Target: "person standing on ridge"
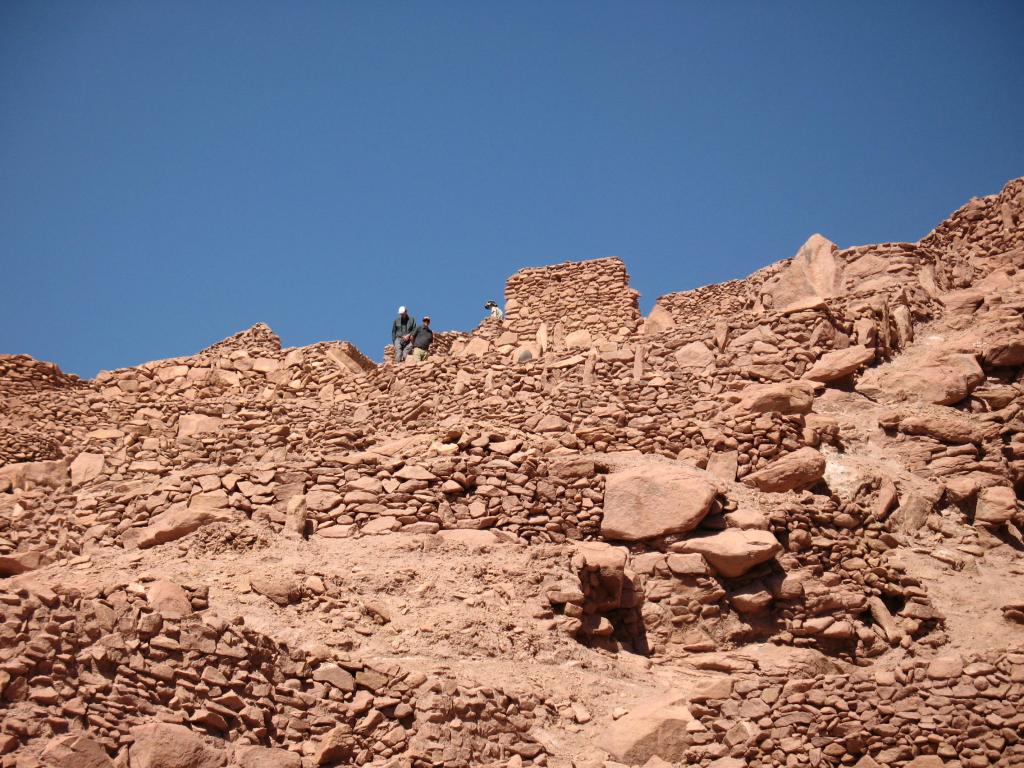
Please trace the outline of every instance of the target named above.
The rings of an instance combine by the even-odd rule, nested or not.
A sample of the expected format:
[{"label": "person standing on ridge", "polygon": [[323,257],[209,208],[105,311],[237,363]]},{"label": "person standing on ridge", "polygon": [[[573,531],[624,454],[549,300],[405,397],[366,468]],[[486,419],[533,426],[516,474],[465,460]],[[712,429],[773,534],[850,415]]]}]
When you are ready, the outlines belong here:
[{"label": "person standing on ridge", "polygon": [[421,361],[427,358],[429,349],[433,339],[433,333],[430,327],[430,316],[424,315],[422,319],[422,324],[415,331],[412,337],[412,343],[411,356],[417,361]]},{"label": "person standing on ridge", "polygon": [[483,307],[491,311],[489,317],[501,321],[503,318],[503,312],[493,300],[489,300]]},{"label": "person standing on ridge", "polygon": [[392,343],[394,347],[394,362],[403,362],[408,355],[412,343],[412,339],[417,327],[414,319],[409,315],[405,306],[400,306],[398,310],[398,316],[393,323],[392,330]]}]

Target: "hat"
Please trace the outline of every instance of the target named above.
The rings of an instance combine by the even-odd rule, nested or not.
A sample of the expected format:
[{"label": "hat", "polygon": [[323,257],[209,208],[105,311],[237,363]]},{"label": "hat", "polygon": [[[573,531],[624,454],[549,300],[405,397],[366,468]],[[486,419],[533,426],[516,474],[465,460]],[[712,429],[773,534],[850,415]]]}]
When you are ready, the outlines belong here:
[{"label": "hat", "polygon": [[493,300],[489,300],[484,306],[486,308],[490,308],[494,306],[496,306],[494,301]]},{"label": "hat", "polygon": [[405,306],[401,306],[398,308],[398,312],[401,316],[401,314],[405,314],[407,310]]},{"label": "hat", "polygon": [[430,321],[431,318],[427,315],[424,315],[422,319],[425,323],[426,322]]}]

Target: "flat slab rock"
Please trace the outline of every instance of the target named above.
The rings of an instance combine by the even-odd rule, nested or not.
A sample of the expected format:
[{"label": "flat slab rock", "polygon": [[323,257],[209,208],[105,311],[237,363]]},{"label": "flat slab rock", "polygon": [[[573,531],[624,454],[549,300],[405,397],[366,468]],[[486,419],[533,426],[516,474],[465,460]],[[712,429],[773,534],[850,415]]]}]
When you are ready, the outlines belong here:
[{"label": "flat slab rock", "polygon": [[227,522],[239,518],[239,514],[229,509],[214,509],[173,507],[151,519],[150,525],[142,529],[136,543],[139,548],[147,548],[181,538],[205,525],[216,522]]},{"label": "flat slab rock", "polygon": [[716,494],[715,486],[693,473],[661,464],[631,468],[609,474],[606,480],[604,512],[601,528],[602,538],[614,540],[639,541],[675,533],[684,533],[695,529],[708,513]]},{"label": "flat slab rock", "polygon": [[741,576],[758,564],[769,561],[782,550],[782,546],[771,532],[762,530],[743,530],[730,528],[718,533],[688,539],[673,546],[683,551],[701,553],[717,573],[728,578],[735,578]]}]

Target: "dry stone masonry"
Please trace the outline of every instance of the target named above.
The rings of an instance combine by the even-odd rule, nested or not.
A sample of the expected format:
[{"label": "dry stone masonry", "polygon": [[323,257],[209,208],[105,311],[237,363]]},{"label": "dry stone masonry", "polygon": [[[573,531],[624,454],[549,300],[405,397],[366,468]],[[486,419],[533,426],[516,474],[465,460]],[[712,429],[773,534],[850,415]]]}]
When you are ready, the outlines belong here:
[{"label": "dry stone masonry", "polygon": [[739,280],[661,296],[644,319],[622,260],[610,258],[521,270],[507,281],[504,320],[486,319],[470,332],[438,332],[426,361],[377,364],[345,340],[289,349],[262,323],[191,355],[78,378],[24,355],[0,355],[0,768],[425,766],[797,768],[977,768],[1024,765],[1024,507],[1024,178],[992,196],[972,200],[919,242],[840,247],[816,233],[793,255]]}]

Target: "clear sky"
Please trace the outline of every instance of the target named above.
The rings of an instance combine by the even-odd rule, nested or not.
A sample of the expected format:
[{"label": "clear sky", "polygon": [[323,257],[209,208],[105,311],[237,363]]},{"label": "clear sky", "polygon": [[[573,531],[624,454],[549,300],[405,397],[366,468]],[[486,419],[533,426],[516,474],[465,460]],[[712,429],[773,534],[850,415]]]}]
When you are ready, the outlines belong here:
[{"label": "clear sky", "polygon": [[970,197],[997,192],[1008,179],[1024,174],[1024,2],[530,2],[422,2],[1,0],[0,16],[0,353],[29,353],[81,375],[194,351],[263,320],[290,346],[346,338],[379,359],[398,304],[433,315],[435,329],[472,329],[487,299],[501,300],[505,278],[522,267],[618,254],[626,261],[646,312],[659,294],[739,277],[793,252],[816,230],[841,245],[918,239]]}]

